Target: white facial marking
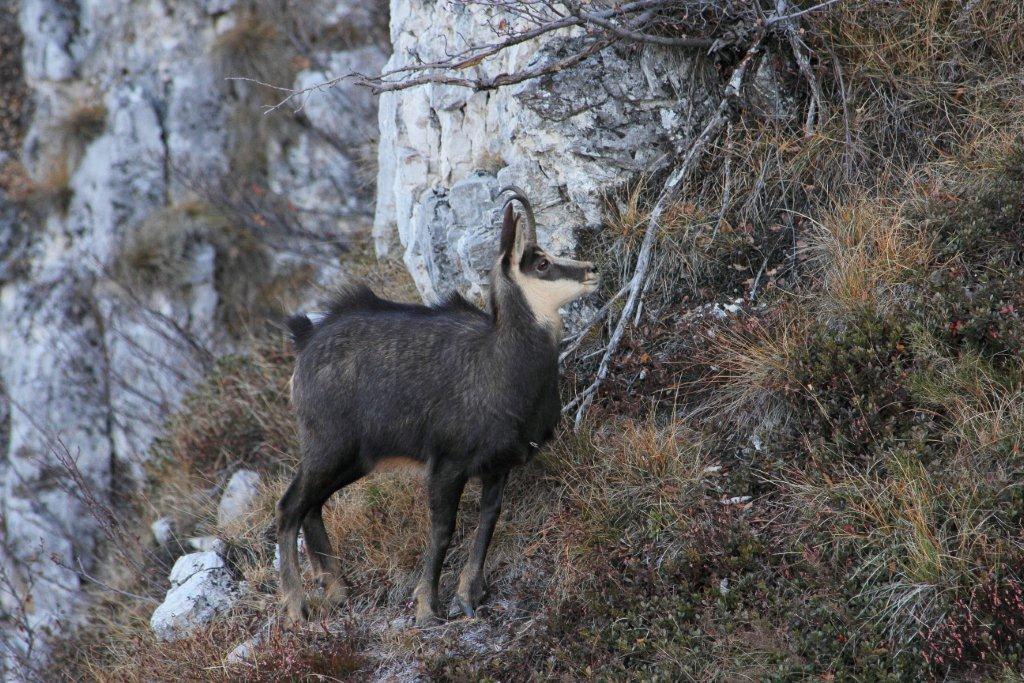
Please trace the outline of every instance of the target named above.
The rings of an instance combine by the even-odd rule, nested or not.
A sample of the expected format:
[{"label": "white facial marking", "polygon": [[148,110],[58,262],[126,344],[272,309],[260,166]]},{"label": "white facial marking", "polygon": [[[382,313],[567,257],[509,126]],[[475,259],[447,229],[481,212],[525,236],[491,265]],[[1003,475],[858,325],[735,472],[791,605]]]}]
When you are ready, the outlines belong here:
[{"label": "white facial marking", "polygon": [[[561,307],[578,298],[595,290],[598,282],[596,278],[583,282],[572,279],[562,278],[555,280],[545,280],[525,275],[518,267],[518,263],[514,263],[510,269],[511,276],[523,293],[528,305],[539,323],[550,328],[556,339],[560,339],[562,331],[562,318],[559,312]],[[582,268],[590,265],[585,262],[556,258],[546,254],[544,256],[555,266],[578,267]]]}]

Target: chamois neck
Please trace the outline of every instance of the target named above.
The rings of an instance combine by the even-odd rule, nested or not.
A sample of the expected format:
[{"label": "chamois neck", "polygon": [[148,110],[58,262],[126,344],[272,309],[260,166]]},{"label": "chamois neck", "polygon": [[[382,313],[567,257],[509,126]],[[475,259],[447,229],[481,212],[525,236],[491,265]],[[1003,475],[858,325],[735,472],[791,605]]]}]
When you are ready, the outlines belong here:
[{"label": "chamois neck", "polygon": [[557,311],[552,315],[545,315],[538,317],[537,313],[531,308],[522,291],[507,278],[498,276],[492,277],[490,291],[491,313],[496,332],[520,338],[542,338],[556,348],[562,334],[562,321]]}]

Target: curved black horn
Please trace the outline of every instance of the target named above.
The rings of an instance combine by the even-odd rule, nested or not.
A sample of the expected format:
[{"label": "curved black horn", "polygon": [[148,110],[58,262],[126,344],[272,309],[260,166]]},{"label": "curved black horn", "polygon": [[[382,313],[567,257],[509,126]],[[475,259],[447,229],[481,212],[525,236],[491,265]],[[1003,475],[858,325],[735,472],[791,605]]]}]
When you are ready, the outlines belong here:
[{"label": "curved black horn", "polygon": [[506,200],[503,206],[506,206],[513,201],[518,200],[522,206],[526,217],[526,223],[529,239],[533,243],[537,242],[535,217],[532,207],[523,190],[517,186],[509,185],[500,189],[499,194],[504,194],[510,191],[511,195]]}]

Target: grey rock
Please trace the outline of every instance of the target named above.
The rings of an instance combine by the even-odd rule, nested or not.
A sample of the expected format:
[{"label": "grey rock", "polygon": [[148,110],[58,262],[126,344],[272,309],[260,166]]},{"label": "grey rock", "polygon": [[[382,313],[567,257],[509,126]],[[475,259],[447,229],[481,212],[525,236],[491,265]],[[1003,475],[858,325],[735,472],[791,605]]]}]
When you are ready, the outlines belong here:
[{"label": "grey rock", "polygon": [[[21,157],[30,173],[42,174],[55,162],[68,162],[70,199],[66,212],[55,206],[24,218],[0,197],[0,387],[6,412],[0,421],[0,530],[12,555],[0,557],[0,566],[36,576],[31,627],[56,633],[82,606],[78,575],[60,565],[93,567],[98,546],[94,518],[65,490],[66,476],[54,454],[55,435],[74,457],[97,498],[105,501],[114,484],[123,490],[141,486],[152,440],[192,384],[209,369],[212,358],[237,346],[223,327],[217,288],[218,255],[212,243],[196,242],[183,258],[184,276],[173,285],[127,291],[119,271],[126,248],[153,213],[170,205],[216,199],[195,190],[220,187],[236,137],[255,146],[268,163],[267,174],[284,195],[294,193],[302,216],[322,216],[310,245],[333,240],[371,212],[371,190],[350,191],[360,180],[361,144],[373,144],[373,131],[354,124],[375,120],[375,101],[362,89],[351,87],[309,104],[309,119],[326,137],[302,125],[274,126],[265,140],[231,128],[241,105],[211,63],[212,44],[227,27],[237,0],[168,3],[155,0],[23,0],[17,20],[24,36],[24,72],[34,106]],[[82,105],[102,104],[106,110],[99,134],[65,147],[64,136],[55,135],[68,111]],[[316,55],[331,70],[374,71],[385,55],[366,43],[353,49]],[[307,18],[328,25],[363,5],[340,1]],[[289,262],[280,254],[281,268],[303,265],[316,248],[309,246]],[[23,647],[23,638],[0,623],[0,641]],[[318,266],[314,277],[329,283],[338,271]],[[0,590],[0,614],[15,606]],[[304,238],[295,237],[285,245],[298,252]],[[37,642],[36,655],[45,658],[46,644]],[[204,548],[224,547],[213,538]],[[304,72],[299,83],[319,75]]]},{"label": "grey rock", "polygon": [[267,620],[253,636],[239,644],[226,656],[226,663],[230,665],[238,665],[248,663],[252,658],[253,653],[264,643],[269,635],[273,622],[272,620]]},{"label": "grey rock", "polygon": [[24,38],[24,67],[27,79],[62,81],[75,76],[76,62],[71,53],[72,42],[75,38],[77,19],[76,15],[77,3],[69,3],[58,0],[26,0],[21,4],[20,25]]},{"label": "grey rock", "polygon": [[154,521],[150,526],[155,543],[159,546],[169,545],[175,538],[175,531],[173,521],[170,517],[161,517]]},{"label": "grey rock", "polygon": [[223,554],[227,547],[224,541],[214,536],[201,536],[188,539],[187,546],[192,549],[199,552],[206,552],[211,551],[219,554]]},{"label": "grey rock", "polygon": [[189,554],[179,557],[172,568],[169,577],[172,588],[180,586],[197,573],[222,569],[226,569],[226,564],[219,553],[211,550]]},{"label": "grey rock", "polygon": [[[379,114],[378,194],[374,226],[375,245],[380,255],[398,247],[422,297],[430,301],[453,287],[474,298],[485,294],[487,273],[498,243],[495,190],[510,183],[523,187],[536,205],[540,243],[556,254],[567,255],[576,251],[578,231],[601,226],[605,196],[644,173],[662,169],[697,132],[706,112],[715,104],[693,82],[715,75],[676,51],[647,46],[638,52],[610,47],[573,69],[492,92],[479,92],[447,85],[426,85],[381,96]],[[384,71],[408,66],[415,60],[445,59],[445,45],[490,41],[498,10],[465,4],[453,13],[447,5],[416,1],[393,6],[391,27],[394,52]],[[464,72],[467,77],[507,72],[553,61],[580,49],[578,38],[552,36],[528,50],[514,50]]]},{"label": "grey rock", "polygon": [[170,574],[171,587],[162,604],[154,611],[149,624],[159,640],[171,641],[186,637],[202,626],[229,610],[238,601],[239,591],[232,573],[225,564],[222,557],[214,552],[210,551],[182,556],[176,562]]},{"label": "grey rock", "polygon": [[213,15],[225,13],[233,8],[236,4],[237,0],[202,0],[202,7],[207,13]]},{"label": "grey rock", "polygon": [[218,527],[224,529],[245,517],[250,511],[259,492],[260,475],[254,471],[242,469],[235,472],[228,481],[219,503],[217,517]]}]

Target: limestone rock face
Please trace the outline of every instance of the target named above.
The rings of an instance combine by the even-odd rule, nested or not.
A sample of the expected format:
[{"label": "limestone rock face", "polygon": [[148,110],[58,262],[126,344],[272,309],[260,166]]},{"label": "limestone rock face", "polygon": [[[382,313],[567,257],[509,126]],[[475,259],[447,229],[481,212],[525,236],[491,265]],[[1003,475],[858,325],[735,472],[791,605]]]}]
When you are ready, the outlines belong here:
[{"label": "limestone rock face", "polygon": [[[217,355],[239,348],[226,317],[223,243],[197,229],[175,239],[188,207],[210,205],[239,173],[242,155],[256,159],[267,192],[286,198],[281,242],[266,245],[269,274],[283,277],[304,266],[313,282],[327,283],[338,274],[327,248],[372,214],[373,183],[364,181],[366,150],[376,143],[376,103],[363,89],[339,88],[296,115],[285,106],[264,126],[262,96],[224,77],[252,73],[224,73],[219,56],[243,4],[233,0],[169,3],[158,0],[21,0],[18,21],[23,43],[22,70],[33,113],[20,150],[0,150],[0,168],[15,163],[36,183],[52,182],[51,196],[26,209],[0,191],[0,567],[19,589],[0,592],[0,640],[15,646],[0,653],[0,680],[16,674],[22,638],[4,615],[22,613],[36,637],[35,655],[45,656],[44,638],[75,624],[83,604],[78,566],[89,572],[95,566],[98,526],[81,491],[84,485],[104,505],[111,491],[139,486],[152,439],[198,377],[209,370]],[[387,54],[368,39],[363,45],[314,48],[284,76],[300,87],[338,69],[368,73],[379,69]],[[330,26],[362,8],[360,2],[317,0],[319,9],[304,19]],[[132,280],[132,263],[152,258],[160,267],[173,260],[174,279],[140,286]],[[144,235],[157,251],[130,254]],[[154,223],[167,210],[172,218]]]},{"label": "limestone rock face", "polygon": [[221,556],[214,551],[187,554],[177,560],[169,576],[171,586],[164,601],[154,612],[149,623],[158,639],[166,641],[175,640],[188,636],[197,628],[208,623],[231,608],[238,598],[238,588],[233,575]]},{"label": "limestone rock face", "polygon": [[[562,256],[575,251],[578,231],[600,227],[605,193],[644,173],[659,170],[695,134],[704,114],[711,106],[700,80],[716,76],[699,71],[693,62],[675,52],[649,47],[636,50],[609,48],[579,66],[557,74],[495,91],[478,92],[449,85],[425,85],[381,96],[378,192],[374,232],[379,253],[398,247],[423,297],[432,299],[455,287],[473,296],[481,292],[497,247],[496,191],[506,184],[516,184],[526,190],[537,210],[539,238],[543,246]],[[499,15],[497,8],[460,4],[452,11],[448,4],[413,0],[392,3],[391,38],[395,49],[384,71],[414,64],[416,55],[424,62],[445,58],[445,46],[495,42],[493,29],[502,19],[513,25],[516,17]],[[579,38],[567,33],[521,44],[465,73],[469,75],[505,73],[555,60],[580,48]]]}]

